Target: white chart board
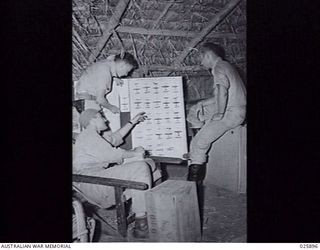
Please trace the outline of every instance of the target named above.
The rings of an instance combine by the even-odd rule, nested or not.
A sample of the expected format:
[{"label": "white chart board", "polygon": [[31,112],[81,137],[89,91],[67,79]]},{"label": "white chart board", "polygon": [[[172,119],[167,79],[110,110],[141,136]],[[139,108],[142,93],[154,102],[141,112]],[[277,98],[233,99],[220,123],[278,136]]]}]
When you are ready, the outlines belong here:
[{"label": "white chart board", "polygon": [[[158,77],[156,78],[136,78],[124,79],[124,83],[120,95],[120,107],[122,112],[131,112],[131,118],[143,110],[149,118],[135,127],[132,131],[132,147],[142,146],[152,155],[157,156],[183,158],[183,154],[187,153],[187,138],[185,113],[182,77]],[[128,89],[128,92],[122,91]]]}]

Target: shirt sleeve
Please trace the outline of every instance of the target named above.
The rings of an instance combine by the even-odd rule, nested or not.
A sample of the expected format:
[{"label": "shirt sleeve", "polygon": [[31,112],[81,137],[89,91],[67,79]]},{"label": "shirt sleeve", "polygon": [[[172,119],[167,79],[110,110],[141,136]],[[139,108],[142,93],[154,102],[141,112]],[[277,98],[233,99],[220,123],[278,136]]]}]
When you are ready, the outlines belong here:
[{"label": "shirt sleeve", "polygon": [[120,133],[118,132],[112,133],[114,132],[105,132],[103,135],[104,138],[112,145],[116,147],[122,144],[123,143],[123,139]]},{"label": "shirt sleeve", "polygon": [[110,145],[106,150],[101,151],[101,155],[100,156],[102,161],[105,161],[111,163],[122,163],[123,159],[124,151],[126,151],[120,148],[115,148]]},{"label": "shirt sleeve", "polygon": [[218,66],[214,73],[214,81],[216,85],[220,85],[219,84],[225,87],[227,88],[225,89],[229,89],[230,85],[229,79],[228,78],[224,71],[219,67]]},{"label": "shirt sleeve", "polygon": [[92,145],[88,146],[86,150],[87,151],[86,153],[91,155],[99,162],[118,163],[122,163],[125,150],[118,148],[113,147],[109,142],[102,138],[100,138],[100,140],[95,142],[93,147]]}]

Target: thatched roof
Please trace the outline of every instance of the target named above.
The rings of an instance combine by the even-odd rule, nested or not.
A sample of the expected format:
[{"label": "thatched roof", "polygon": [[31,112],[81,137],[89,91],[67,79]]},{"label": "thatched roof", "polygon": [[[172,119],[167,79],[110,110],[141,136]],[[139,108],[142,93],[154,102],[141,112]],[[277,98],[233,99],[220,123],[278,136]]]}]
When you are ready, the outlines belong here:
[{"label": "thatched roof", "polygon": [[246,0],[148,0],[73,0],[73,67],[74,79],[78,78],[82,71],[95,60],[101,60],[111,54],[119,53],[122,48],[136,56],[141,66],[140,73],[156,75],[167,73],[186,72],[191,75],[202,70],[199,66],[198,54],[191,48],[196,47],[203,41],[212,41],[222,45],[226,49],[227,59],[245,71],[246,55]]}]

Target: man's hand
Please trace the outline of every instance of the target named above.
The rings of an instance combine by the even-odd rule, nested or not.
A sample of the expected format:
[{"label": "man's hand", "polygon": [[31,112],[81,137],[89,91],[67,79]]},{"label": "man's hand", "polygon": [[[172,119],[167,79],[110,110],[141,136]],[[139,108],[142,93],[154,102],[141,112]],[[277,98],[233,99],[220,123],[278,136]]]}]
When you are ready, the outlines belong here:
[{"label": "man's hand", "polygon": [[137,147],[133,150],[137,156],[141,156],[143,159],[145,155],[145,149],[143,147],[139,146],[140,147]]},{"label": "man's hand", "polygon": [[204,103],[201,101],[197,103],[196,106],[196,115],[200,121],[205,121],[204,107]]},{"label": "man's hand", "polygon": [[122,87],[124,83],[124,81],[123,80],[118,78],[114,78],[114,80],[117,86],[118,86]]},{"label": "man's hand", "polygon": [[222,119],[224,115],[223,113],[216,113],[218,114],[214,114],[211,119],[213,121],[218,121]]},{"label": "man's hand", "polygon": [[199,115],[197,114],[202,114],[203,112],[203,104],[200,100],[195,106],[196,114]]},{"label": "man's hand", "polygon": [[132,124],[135,125],[139,123],[139,122],[143,122],[147,117],[145,114],[145,112],[141,112],[137,114],[131,121]]},{"label": "man's hand", "polygon": [[99,104],[103,107],[109,110],[113,113],[116,114],[116,113],[120,113],[120,109],[117,106],[113,105],[106,101],[107,100],[103,98],[103,99],[98,100],[97,98],[98,105]]},{"label": "man's hand", "polygon": [[120,110],[117,106],[113,105],[110,104],[107,108],[108,109],[113,113],[115,114],[120,113]]}]

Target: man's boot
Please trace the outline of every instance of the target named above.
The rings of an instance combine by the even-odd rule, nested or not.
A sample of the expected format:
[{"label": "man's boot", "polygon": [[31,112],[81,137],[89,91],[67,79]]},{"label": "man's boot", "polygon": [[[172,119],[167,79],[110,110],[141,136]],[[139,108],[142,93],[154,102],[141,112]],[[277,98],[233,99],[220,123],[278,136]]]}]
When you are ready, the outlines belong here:
[{"label": "man's boot", "polygon": [[149,233],[148,228],[148,226],[147,215],[146,215],[142,217],[136,217],[135,220],[135,225],[133,235],[136,238],[147,238]]},{"label": "man's boot", "polygon": [[187,180],[189,181],[202,182],[204,180],[205,176],[205,168],[204,164],[191,164],[188,169],[188,175]]}]

